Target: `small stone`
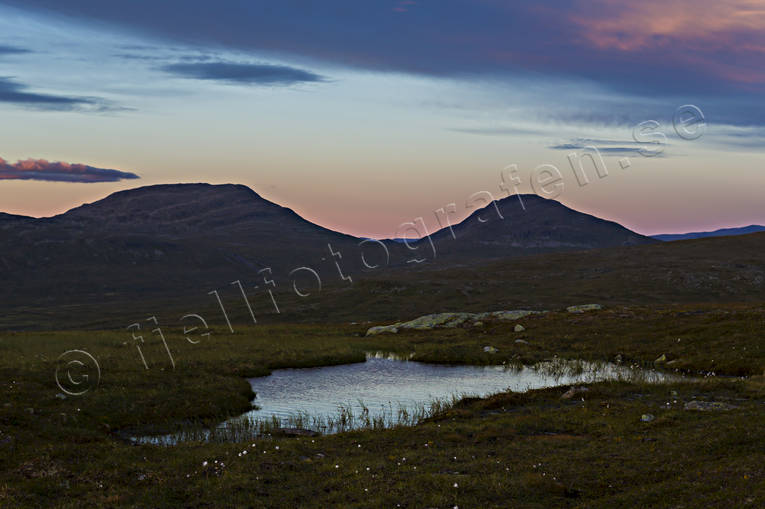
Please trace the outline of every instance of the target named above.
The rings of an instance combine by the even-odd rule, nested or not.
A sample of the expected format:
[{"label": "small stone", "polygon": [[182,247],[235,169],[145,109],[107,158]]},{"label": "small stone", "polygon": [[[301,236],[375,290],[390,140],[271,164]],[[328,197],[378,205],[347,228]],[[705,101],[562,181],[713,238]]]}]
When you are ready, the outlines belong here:
[{"label": "small stone", "polygon": [[484,325],[485,324],[481,321],[477,321],[473,323],[474,328],[475,327],[483,327]]},{"label": "small stone", "polygon": [[492,354],[497,352],[498,350],[498,349],[492,346],[485,346],[484,348],[483,346],[483,351],[487,353],[491,353]]},{"label": "small stone", "polygon": [[569,399],[573,398],[576,394],[586,392],[589,390],[587,387],[571,387],[569,390],[564,393],[561,397],[561,399]]},{"label": "small stone", "polygon": [[521,339],[516,339],[514,342],[518,344],[529,344],[528,341]]},{"label": "small stone", "polygon": [[644,422],[650,422],[654,420],[655,418],[656,417],[651,414],[643,414],[641,417],[641,421]]},{"label": "small stone", "polygon": [[737,408],[736,406],[727,403],[719,402],[691,401],[684,405],[684,410],[707,411],[725,411]]},{"label": "small stone", "polygon": [[65,394],[61,393],[57,393],[55,396],[56,398],[60,400],[64,400],[68,398],[67,397]]},{"label": "small stone", "polygon": [[570,306],[566,308],[569,313],[583,313],[588,311],[592,311],[599,310],[603,309],[603,306],[599,304],[588,304],[584,305]]},{"label": "small stone", "polygon": [[525,331],[525,327],[519,324],[516,324],[514,328],[514,332],[521,332]]}]

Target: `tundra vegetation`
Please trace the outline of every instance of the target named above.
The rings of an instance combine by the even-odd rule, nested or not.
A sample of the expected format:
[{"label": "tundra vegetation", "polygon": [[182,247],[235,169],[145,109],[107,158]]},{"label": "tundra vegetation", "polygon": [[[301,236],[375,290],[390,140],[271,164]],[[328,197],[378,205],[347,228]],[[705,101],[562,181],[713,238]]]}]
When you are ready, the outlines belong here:
[{"label": "tundra vegetation", "polygon": [[[62,506],[241,507],[579,507],[654,506],[758,507],[765,501],[765,426],[764,337],[765,309],[755,304],[698,304],[655,307],[622,305],[573,313],[562,308],[511,320],[484,319],[459,326],[365,336],[368,328],[386,323],[257,325],[234,324],[235,333],[216,325],[209,336],[192,345],[177,329],[163,333],[174,357],[174,369],[158,335],[144,334],[145,367],[128,330],[0,333],[0,395],[0,505],[6,507]],[[160,434],[211,427],[251,408],[252,395],[247,379],[281,368],[322,366],[363,361],[369,351],[396,352],[417,361],[454,364],[528,364],[556,358],[616,362],[689,375],[689,379],[662,385],[629,380],[594,384],[585,389],[562,387],[449,401],[396,426],[318,436],[280,436],[273,426],[246,440],[187,441],[171,447],[130,444],[128,434]],[[83,395],[62,397],[54,379],[58,355],[69,349],[83,349],[97,358],[102,372],[99,385]]]}]

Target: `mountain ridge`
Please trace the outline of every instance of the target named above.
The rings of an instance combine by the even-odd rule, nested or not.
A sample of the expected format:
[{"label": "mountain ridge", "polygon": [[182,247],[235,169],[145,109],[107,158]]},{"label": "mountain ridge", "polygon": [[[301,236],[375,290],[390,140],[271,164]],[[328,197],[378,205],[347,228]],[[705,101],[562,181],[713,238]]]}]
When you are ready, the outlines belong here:
[{"label": "mountain ridge", "polygon": [[666,242],[671,241],[695,239],[713,237],[730,236],[743,235],[753,233],[761,232],[765,231],[765,226],[752,224],[747,226],[737,227],[723,228],[712,231],[696,232],[691,232],[679,234],[664,234],[652,235],[651,237],[658,240]]},{"label": "mountain ridge", "polygon": [[[454,240],[448,227],[407,246],[390,240],[367,240],[324,228],[305,219],[291,209],[271,202],[243,184],[190,184],[160,184],[121,191],[50,218],[0,217],[0,239],[4,247],[0,254],[4,285],[0,285],[0,304],[7,309],[29,306],[96,305],[134,300],[149,301],[183,300],[188,295],[206,296],[212,290],[235,292],[231,285],[237,283],[258,289],[312,288],[301,293],[316,293],[328,285],[348,285],[356,278],[388,268],[413,267],[425,262],[436,267],[470,266],[484,261],[546,253],[656,242],[617,224],[575,211],[553,201],[527,195],[524,215],[512,214],[512,202],[491,203],[452,228],[458,235]],[[503,218],[488,219],[497,206],[505,209]]]}]

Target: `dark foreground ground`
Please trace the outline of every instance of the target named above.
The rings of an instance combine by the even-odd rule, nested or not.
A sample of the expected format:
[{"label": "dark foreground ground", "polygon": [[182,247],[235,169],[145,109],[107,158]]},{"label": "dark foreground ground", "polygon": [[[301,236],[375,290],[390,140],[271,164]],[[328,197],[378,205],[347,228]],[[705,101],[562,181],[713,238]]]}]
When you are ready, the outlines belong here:
[{"label": "dark foreground ground", "polygon": [[[455,507],[762,507],[765,503],[765,308],[750,304],[647,307],[621,306],[579,315],[557,312],[520,320],[526,331],[514,332],[514,323],[487,323],[481,328],[423,331],[364,338],[367,325],[299,325],[235,327],[236,334],[220,328],[194,345],[183,339],[181,328],[162,329],[177,365],[173,370],[158,335],[144,330],[146,369],[128,331],[0,333],[0,507]],[[377,431],[360,431],[313,438],[263,437],[240,443],[188,443],[173,447],[133,446],[121,439],[121,431],[166,432],[193,425],[212,424],[250,408],[251,391],[245,377],[267,374],[271,369],[361,361],[369,349],[415,353],[415,360],[472,364],[529,363],[554,357],[624,362],[692,374],[698,380],[668,385],[620,382],[597,384],[569,399],[560,398],[569,387],[495,396],[484,400],[464,400],[417,427]],[[100,384],[82,396],[59,399],[55,376],[58,355],[71,348],[85,349],[98,360],[101,372]],[[496,354],[483,353],[485,344],[497,347]]]}]

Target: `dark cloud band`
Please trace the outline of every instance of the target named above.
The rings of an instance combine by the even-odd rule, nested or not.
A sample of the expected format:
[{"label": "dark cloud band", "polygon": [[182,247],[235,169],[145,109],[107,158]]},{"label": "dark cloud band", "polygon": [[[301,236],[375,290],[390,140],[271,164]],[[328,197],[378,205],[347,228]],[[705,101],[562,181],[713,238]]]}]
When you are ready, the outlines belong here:
[{"label": "dark cloud band", "polygon": [[287,66],[262,64],[255,64],[220,62],[196,62],[192,63],[179,63],[166,65],[160,68],[166,72],[186,78],[221,81],[231,83],[265,85],[289,85],[300,83],[325,81],[323,77],[308,71]]},{"label": "dark cloud band", "polygon": [[118,111],[125,109],[113,105],[108,101],[98,98],[68,96],[31,92],[26,85],[19,83],[8,77],[0,77],[0,103],[7,103],[30,108],[59,111],[93,111],[97,112]]}]

